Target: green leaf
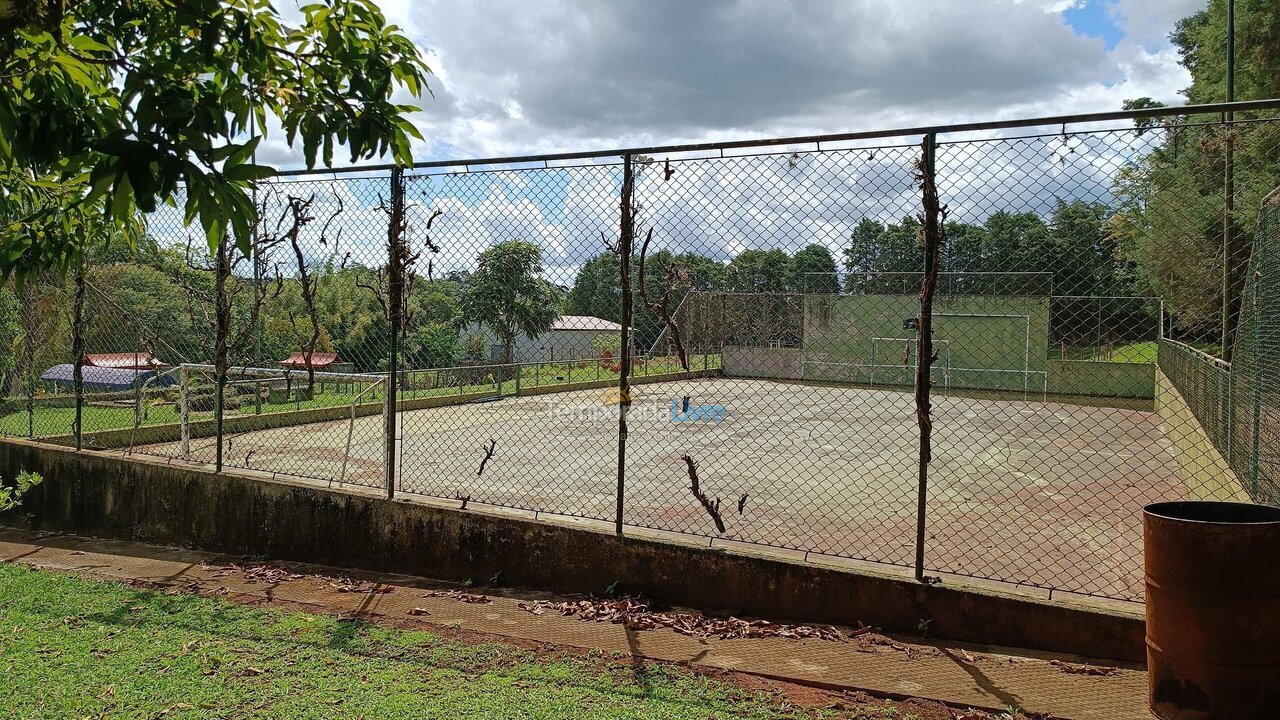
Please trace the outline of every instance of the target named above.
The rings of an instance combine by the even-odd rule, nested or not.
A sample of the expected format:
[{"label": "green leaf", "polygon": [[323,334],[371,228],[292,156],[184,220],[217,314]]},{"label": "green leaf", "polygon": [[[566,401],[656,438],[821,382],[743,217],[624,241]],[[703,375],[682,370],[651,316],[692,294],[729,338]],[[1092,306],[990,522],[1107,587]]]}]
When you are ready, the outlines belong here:
[{"label": "green leaf", "polygon": [[128,217],[132,208],[133,193],[128,173],[117,174],[117,182],[115,187],[111,211],[112,217],[117,220]]},{"label": "green leaf", "polygon": [[138,208],[145,213],[155,212],[156,208],[156,201],[154,189],[154,177],[149,163],[131,163],[127,169],[127,174],[133,189],[134,200]]},{"label": "green leaf", "polygon": [[268,166],[257,165],[247,164],[236,165],[225,170],[223,174],[226,179],[235,182],[246,182],[260,180],[273,177],[277,174],[276,170]]},{"label": "green leaf", "polygon": [[250,158],[256,150],[261,140],[261,136],[257,136],[252,138],[247,142],[242,145],[227,157],[227,165],[235,166],[244,164]]}]

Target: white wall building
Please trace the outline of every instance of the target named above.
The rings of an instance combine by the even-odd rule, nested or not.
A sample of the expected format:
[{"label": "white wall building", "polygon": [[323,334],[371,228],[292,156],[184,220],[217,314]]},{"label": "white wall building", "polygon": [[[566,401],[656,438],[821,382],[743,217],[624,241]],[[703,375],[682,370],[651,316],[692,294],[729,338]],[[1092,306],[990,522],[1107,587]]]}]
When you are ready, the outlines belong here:
[{"label": "white wall building", "polygon": [[[514,343],[512,361],[518,363],[582,360],[598,358],[602,352],[593,346],[594,339],[602,334],[619,335],[621,330],[619,323],[592,316],[562,315],[555,320],[550,330],[536,338],[531,338],[522,334],[517,336]],[[495,363],[501,362],[503,357],[503,345],[493,338],[493,333],[487,329],[473,324],[462,331],[460,341],[465,343],[468,336],[478,333],[485,335],[490,341],[490,360]]]}]

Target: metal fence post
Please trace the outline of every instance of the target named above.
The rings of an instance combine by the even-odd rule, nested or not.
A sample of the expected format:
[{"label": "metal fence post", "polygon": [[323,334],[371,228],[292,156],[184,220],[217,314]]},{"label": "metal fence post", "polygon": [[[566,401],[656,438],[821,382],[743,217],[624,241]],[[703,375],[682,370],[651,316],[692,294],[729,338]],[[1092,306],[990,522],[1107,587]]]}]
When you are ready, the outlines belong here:
[{"label": "metal fence post", "polygon": [[85,356],[84,339],[84,314],[85,272],[84,259],[81,258],[75,276],[75,291],[73,305],[72,330],[72,340],[74,360],[73,373],[73,382],[75,397],[75,412],[73,426],[75,449],[80,451],[83,446],[83,405],[84,395],[83,368]]},{"label": "metal fence post", "polygon": [[405,188],[402,168],[396,167],[391,170],[391,209],[388,230],[388,309],[390,332],[384,435],[385,445],[385,491],[388,499],[394,499],[396,471],[396,440],[397,386],[399,366],[399,343],[403,320],[403,265],[407,252],[404,239]]},{"label": "metal fence post", "polygon": [[185,363],[180,365],[179,374],[179,410],[181,430],[181,456],[184,461],[189,460],[190,454],[189,395],[190,378],[188,369]]}]

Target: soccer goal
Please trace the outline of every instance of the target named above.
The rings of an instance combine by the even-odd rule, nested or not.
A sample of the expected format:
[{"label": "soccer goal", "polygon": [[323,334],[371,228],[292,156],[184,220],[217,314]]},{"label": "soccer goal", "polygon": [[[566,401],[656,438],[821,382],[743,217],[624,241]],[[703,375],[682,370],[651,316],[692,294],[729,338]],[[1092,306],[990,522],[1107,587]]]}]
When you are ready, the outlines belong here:
[{"label": "soccer goal", "polygon": [[[932,371],[933,382],[940,387],[1039,393],[1047,392],[1050,298],[1047,279],[1042,273],[952,273],[941,276],[933,314],[933,343],[938,356]],[[914,382],[917,357],[920,273],[882,273],[878,274],[850,274],[840,279],[840,292],[810,293],[805,296],[801,357],[804,379],[881,386],[911,386]]]}]

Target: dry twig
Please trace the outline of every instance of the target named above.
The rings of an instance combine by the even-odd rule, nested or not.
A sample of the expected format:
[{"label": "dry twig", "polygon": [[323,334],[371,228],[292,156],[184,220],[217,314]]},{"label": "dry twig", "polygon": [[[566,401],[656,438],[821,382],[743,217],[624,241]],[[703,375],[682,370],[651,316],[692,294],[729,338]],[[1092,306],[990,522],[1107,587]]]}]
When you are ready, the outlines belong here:
[{"label": "dry twig", "polygon": [[720,502],[718,498],[713,501],[704,493],[700,489],[696,463],[694,459],[688,454],[684,454],[680,457],[686,464],[691,484],[690,489],[713,520],[718,532],[722,534],[727,531],[720,511]]},{"label": "dry twig", "polygon": [[479,466],[477,473],[477,477],[480,477],[483,473],[489,460],[493,457],[496,446],[496,439],[490,439],[489,444],[485,449],[485,454]]}]

